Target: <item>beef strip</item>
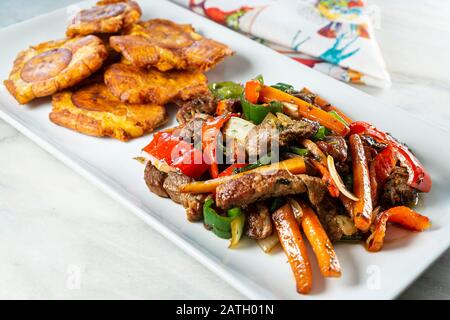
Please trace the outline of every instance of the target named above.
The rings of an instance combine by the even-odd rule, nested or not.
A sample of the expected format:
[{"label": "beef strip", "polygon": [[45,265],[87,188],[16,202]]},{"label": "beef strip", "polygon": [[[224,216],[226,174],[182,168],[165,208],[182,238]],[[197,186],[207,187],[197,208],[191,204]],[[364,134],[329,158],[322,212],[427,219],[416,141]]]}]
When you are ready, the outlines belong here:
[{"label": "beef strip", "polygon": [[242,207],[255,202],[273,197],[302,193],[306,192],[306,187],[303,181],[304,178],[310,176],[302,175],[293,175],[285,170],[281,170],[273,174],[265,175],[258,173],[250,173],[229,181],[218,186],[216,190],[216,205],[224,209],[228,209],[232,207]]},{"label": "beef strip", "polygon": [[332,156],[336,163],[343,163],[347,160],[348,152],[348,146],[346,141],[344,137],[338,136],[327,136],[324,141],[319,141],[316,143],[321,150],[327,154]]},{"label": "beef strip", "polygon": [[203,215],[203,205],[206,200],[210,197],[208,194],[200,194],[182,193],[179,191],[179,187],[184,184],[194,181],[193,179],[183,174],[175,172],[170,172],[165,180],[163,185],[168,194],[173,201],[177,203],[182,204],[185,209],[186,207],[186,216],[189,221],[198,221],[202,219]]},{"label": "beef strip", "polygon": [[210,116],[206,114],[197,113],[189,121],[182,125],[177,128],[173,133],[175,135],[181,137],[184,141],[192,143],[201,142],[202,128],[204,123]]},{"label": "beef strip", "polygon": [[318,178],[308,176],[304,181],[308,191],[308,197],[311,204],[315,210],[320,221],[331,241],[338,241],[342,236],[343,232],[336,218],[341,212],[340,211],[341,206],[337,199],[331,197],[328,192],[325,184]]},{"label": "beef strip", "polygon": [[288,146],[306,138],[308,138],[315,134],[319,128],[319,123],[305,119],[293,120],[292,122],[285,125],[274,126],[268,123],[258,125],[251,130],[248,135],[246,141],[246,149],[249,157],[254,158],[258,156],[262,156],[271,150],[273,140],[278,141],[279,147],[283,147]]},{"label": "beef strip", "polygon": [[299,92],[293,92],[292,95],[317,107],[321,108],[320,106],[315,104],[315,100],[317,96],[317,94],[304,90],[303,90]]},{"label": "beef strip", "polygon": [[282,170],[270,175],[264,175],[257,173],[248,174],[227,182],[217,187],[216,194],[216,205],[224,209],[237,206],[244,207],[255,202],[270,198],[295,194],[307,193],[309,199],[328,235],[332,241],[338,240],[342,236],[342,232],[336,220],[336,216],[340,213],[341,204],[336,200],[329,196],[326,186],[320,178],[301,174],[297,175],[293,175],[284,170]]},{"label": "beef strip", "polygon": [[268,208],[266,204],[262,202],[260,202],[253,204],[249,205],[245,213],[246,215],[247,232],[246,233],[248,237],[258,240],[266,238],[273,234],[273,228]]},{"label": "beef strip", "polygon": [[393,171],[386,182],[382,191],[380,202],[383,207],[390,207],[400,205],[408,204],[416,201],[418,196],[418,191],[408,185],[408,180],[409,174],[406,168],[401,167],[397,166]]},{"label": "beef strip", "polygon": [[176,115],[176,119],[180,124],[184,124],[193,118],[196,113],[202,113],[210,115],[214,114],[216,106],[215,99],[211,93],[206,93],[206,94],[196,97],[188,101],[178,101],[174,103],[179,107],[179,109]]},{"label": "beef strip", "polygon": [[145,168],[144,175],[144,179],[150,191],[156,194],[161,197],[169,197],[169,196],[163,186],[164,180],[166,179],[167,175],[167,174],[161,171],[160,171],[149,161],[146,166]]}]

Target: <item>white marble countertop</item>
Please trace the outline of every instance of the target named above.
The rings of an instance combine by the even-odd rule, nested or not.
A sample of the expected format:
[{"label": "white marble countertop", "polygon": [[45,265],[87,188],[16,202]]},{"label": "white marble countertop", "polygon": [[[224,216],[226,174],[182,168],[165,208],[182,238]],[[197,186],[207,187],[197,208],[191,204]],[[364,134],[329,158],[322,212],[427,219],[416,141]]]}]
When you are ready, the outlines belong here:
[{"label": "white marble countertop", "polygon": [[[136,217],[0,119],[0,299],[53,299],[242,299],[243,296]],[[393,81],[393,87],[386,90],[358,87],[388,103],[397,105],[448,130],[450,126],[450,36],[449,3],[437,0],[411,1],[371,0],[367,3],[380,6],[381,25],[376,34]],[[400,298],[425,299],[450,299],[450,249],[402,294]],[[73,3],[73,0],[1,0],[0,5],[0,28]]]}]

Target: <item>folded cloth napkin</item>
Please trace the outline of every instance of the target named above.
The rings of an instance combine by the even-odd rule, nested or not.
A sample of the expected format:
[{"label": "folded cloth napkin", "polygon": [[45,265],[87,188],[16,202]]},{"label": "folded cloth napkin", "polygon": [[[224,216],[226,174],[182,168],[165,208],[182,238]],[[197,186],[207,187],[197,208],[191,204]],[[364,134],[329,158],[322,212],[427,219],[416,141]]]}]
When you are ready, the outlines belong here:
[{"label": "folded cloth napkin", "polygon": [[213,20],[243,33],[252,38],[297,61],[342,81],[381,87],[390,87],[391,81],[374,35],[372,23],[363,2],[359,0],[171,0]]}]

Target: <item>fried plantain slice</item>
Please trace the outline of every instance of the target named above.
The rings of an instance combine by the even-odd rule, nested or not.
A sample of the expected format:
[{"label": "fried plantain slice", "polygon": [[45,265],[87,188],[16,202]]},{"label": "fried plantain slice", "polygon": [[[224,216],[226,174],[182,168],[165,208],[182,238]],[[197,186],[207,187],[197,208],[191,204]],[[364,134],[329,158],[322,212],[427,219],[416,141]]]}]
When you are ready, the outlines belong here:
[{"label": "fried plantain slice", "polygon": [[130,104],[124,103],[111,94],[104,83],[90,84],[76,91],[65,91],[54,95],[52,101],[53,109],[49,116],[50,120],[56,124],[88,135],[100,137],[106,136],[113,137],[122,141],[127,141],[133,138],[139,137],[151,131],[165,123],[168,119],[166,111],[163,106],[150,104]]},{"label": "fried plantain slice", "polygon": [[203,94],[208,92],[207,81],[206,76],[200,72],[178,71],[163,72],[153,69],[141,69],[121,63],[117,63],[108,67],[105,73],[104,78],[106,84],[111,92],[122,101],[130,103],[144,103],[149,102],[162,105],[166,104],[177,99],[186,100]]},{"label": "fried plantain slice", "polygon": [[227,46],[213,40],[204,38],[199,34],[195,32],[194,28],[190,25],[184,24],[177,24],[168,20],[158,19],[155,19],[144,22],[139,22],[131,26],[124,31],[124,35],[110,37],[110,43],[112,47],[123,55],[127,63],[139,67],[147,67],[151,66],[163,71],[167,71],[172,69],[185,70],[195,70],[206,71],[212,68],[223,59],[233,54],[233,51]]},{"label": "fried plantain slice", "polygon": [[116,33],[138,21],[142,14],[141,8],[139,6],[136,2],[123,0],[122,1],[112,0],[107,1],[100,1],[92,8],[80,11],[72,20],[67,29],[66,34],[69,37],[83,35],[109,33]]},{"label": "fried plantain slice", "polygon": [[107,49],[101,40],[95,36],[86,36],[86,37],[46,42],[30,48],[24,51],[20,52],[16,59],[8,80],[4,81],[5,86],[20,104],[24,104],[38,97],[49,96],[56,92],[74,85],[87,78],[101,67],[108,55]]}]

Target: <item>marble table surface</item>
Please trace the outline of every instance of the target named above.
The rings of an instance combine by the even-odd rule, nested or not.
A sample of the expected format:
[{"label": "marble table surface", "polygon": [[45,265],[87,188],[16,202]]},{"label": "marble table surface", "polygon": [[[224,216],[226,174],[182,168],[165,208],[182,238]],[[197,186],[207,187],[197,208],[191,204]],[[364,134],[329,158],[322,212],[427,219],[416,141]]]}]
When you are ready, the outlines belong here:
[{"label": "marble table surface", "polygon": [[[243,296],[128,211],[0,119],[0,299],[242,299]],[[436,126],[450,128],[450,35],[449,2],[436,0],[411,1],[371,0],[366,3],[378,6],[381,20],[376,35],[393,81],[392,88],[384,90],[364,87],[359,88],[389,104],[401,106],[406,111],[434,122]],[[403,299],[450,299],[450,249],[399,297]],[[0,28],[52,10],[72,4],[74,0],[1,0],[0,5]]]}]

